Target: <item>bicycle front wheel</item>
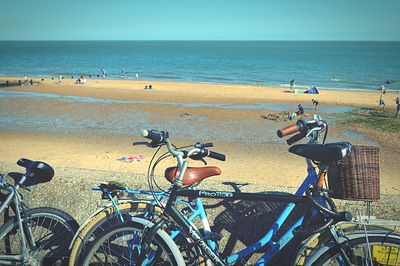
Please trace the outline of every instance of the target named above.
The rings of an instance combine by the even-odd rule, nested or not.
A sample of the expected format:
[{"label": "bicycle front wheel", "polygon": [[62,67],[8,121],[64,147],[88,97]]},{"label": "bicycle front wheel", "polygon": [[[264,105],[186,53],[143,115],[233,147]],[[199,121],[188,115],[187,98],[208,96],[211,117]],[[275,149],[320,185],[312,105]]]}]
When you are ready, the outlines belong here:
[{"label": "bicycle front wheel", "polygon": [[[367,237],[361,233],[348,236],[348,246],[350,250],[346,252],[353,265],[400,265],[400,237],[396,235],[389,235],[386,233],[374,233],[368,232]],[[334,245],[321,254],[318,254],[319,257],[313,265],[343,265],[344,261],[337,245]]]},{"label": "bicycle front wheel", "polygon": [[[66,212],[52,208],[35,208],[25,211],[23,221],[25,238],[27,242],[28,257],[30,264],[41,265],[65,265],[69,259],[69,255],[68,246],[79,226],[77,222]],[[0,250],[1,254],[10,255],[22,255],[22,244],[19,223],[15,217],[6,222],[0,229]],[[29,243],[34,242],[34,247]]]},{"label": "bicycle front wheel", "polygon": [[140,254],[143,252],[142,241],[143,233],[146,227],[151,226],[151,222],[138,218],[132,218],[132,221],[124,224],[117,224],[108,228],[102,237],[95,241],[92,246],[84,255],[82,261],[84,266],[103,265],[139,265],[138,258],[144,258],[140,265],[185,265],[183,258],[179,251],[179,249],[167,233],[159,229],[152,240],[149,247],[146,251],[146,254]]},{"label": "bicycle front wheel", "polygon": [[[91,217],[89,222],[82,228],[78,232],[71,246],[71,253],[69,265],[72,266],[79,265],[82,254],[86,253],[86,248],[91,246],[91,243],[100,237],[104,235],[104,231],[111,226],[122,222],[119,219],[115,207],[111,205],[95,215],[96,216]],[[147,218],[155,213],[161,213],[161,210],[147,201],[133,201],[118,204],[118,209],[125,220],[128,220],[130,216],[134,216]]]}]

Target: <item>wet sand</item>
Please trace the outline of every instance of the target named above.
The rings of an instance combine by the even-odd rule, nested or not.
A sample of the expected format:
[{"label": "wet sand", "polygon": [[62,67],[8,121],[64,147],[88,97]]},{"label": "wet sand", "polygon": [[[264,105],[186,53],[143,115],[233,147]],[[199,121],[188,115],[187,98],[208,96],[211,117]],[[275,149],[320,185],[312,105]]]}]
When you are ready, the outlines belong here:
[{"label": "wet sand", "polygon": [[[286,103],[295,106],[300,103],[307,107],[311,106],[311,99],[316,98],[323,105],[351,107],[377,107],[380,92],[321,91],[319,95],[284,93],[285,89],[250,86],[195,83],[179,83],[152,81],[104,80],[88,79],[88,84],[75,84],[73,79],[64,79],[61,83],[47,78],[38,85],[2,88],[14,92],[31,92],[127,101],[141,101],[141,103],[129,103],[85,101],[81,102],[69,99],[26,97],[13,98],[11,102],[3,99],[0,110],[2,116],[10,119],[0,127],[0,161],[13,164],[20,156],[45,161],[57,167],[70,167],[131,173],[145,173],[154,150],[143,147],[132,147],[132,141],[142,140],[138,133],[142,127],[170,130],[172,139],[179,145],[190,144],[199,141],[212,141],[215,145],[215,151],[228,155],[226,163],[208,159],[209,164],[221,167],[223,174],[219,177],[212,177],[213,180],[244,182],[286,187],[297,187],[306,175],[305,161],[301,157],[288,153],[285,141],[276,137],[276,130],[292,123],[288,121],[263,119],[262,116],[274,112],[264,108],[234,109],[207,106],[193,107],[164,103],[194,103],[251,105],[263,103]],[[372,143],[381,147],[381,172],[382,194],[400,194],[400,169],[398,145],[392,135],[380,139],[371,132],[365,132],[366,136],[347,136],[336,120],[336,114],[330,113],[328,121],[331,125],[329,140],[348,140],[354,143]],[[126,163],[116,159],[133,155],[142,155],[146,158],[138,162]],[[394,107],[394,99],[399,95],[388,93],[385,100]],[[166,166],[170,166],[175,161],[169,160],[160,165],[158,173],[161,175]],[[153,90],[145,90],[144,85],[153,85]],[[191,166],[201,166],[200,162],[193,162]],[[12,80],[17,78],[5,77],[0,80]],[[311,110],[306,110],[312,116]]]}]

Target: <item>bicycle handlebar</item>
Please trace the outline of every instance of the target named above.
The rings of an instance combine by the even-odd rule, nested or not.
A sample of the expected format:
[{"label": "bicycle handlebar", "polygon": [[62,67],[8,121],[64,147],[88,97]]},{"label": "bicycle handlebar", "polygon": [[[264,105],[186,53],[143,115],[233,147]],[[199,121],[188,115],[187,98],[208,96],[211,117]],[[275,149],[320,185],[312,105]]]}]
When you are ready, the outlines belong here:
[{"label": "bicycle handlebar", "polygon": [[[151,130],[143,129],[141,131],[141,135],[146,138],[151,140],[153,142],[147,144],[151,147],[155,147],[161,144],[166,144],[170,153],[174,156],[178,156],[177,155],[182,152],[174,148],[169,139],[169,133],[166,131]],[[226,155],[220,153],[207,150],[206,147],[213,147],[213,143],[201,143],[199,142],[194,145],[195,149],[191,152],[197,152],[196,156],[189,154],[189,157],[195,160],[200,160],[205,157],[209,157],[217,160],[224,161],[226,160]],[[136,142],[132,145],[137,145],[144,144],[143,142]]]},{"label": "bicycle handlebar", "polygon": [[299,132],[299,129],[297,124],[293,124],[293,125],[288,126],[277,131],[277,134],[279,138],[281,138],[285,136],[286,136]]},{"label": "bicycle handlebar", "polygon": [[219,153],[211,151],[206,150],[206,149],[204,150],[208,151],[208,155],[207,156],[214,159],[222,161],[225,161],[226,159],[226,155]]},{"label": "bicycle handlebar", "polygon": [[299,119],[296,123],[296,124],[288,126],[284,128],[277,131],[277,133],[278,137],[282,138],[282,137],[294,134],[299,132],[304,134],[305,132],[306,134],[307,126],[312,122],[306,121],[308,120]]},{"label": "bicycle handlebar", "polygon": [[141,135],[146,138],[152,140],[153,142],[160,143],[164,142],[167,137],[168,139],[168,134],[166,131],[150,130],[143,129],[141,132]]},{"label": "bicycle handlebar", "polygon": [[277,135],[281,138],[285,136],[291,135],[296,133],[298,133],[287,140],[288,145],[290,145],[302,139],[310,134],[314,131],[322,131],[326,126],[326,122],[322,121],[317,118],[314,120],[308,121],[303,119],[299,119],[294,125],[291,125],[277,131]]},{"label": "bicycle handlebar", "polygon": [[198,153],[194,155],[192,155],[188,156],[192,159],[196,160],[200,160],[204,158],[205,157],[209,157],[217,160],[224,161],[226,160],[226,155],[219,153],[211,151],[210,151],[207,149],[201,149]]},{"label": "bicycle handlebar", "polygon": [[290,145],[291,145],[296,142],[304,138],[307,135],[304,133],[300,132],[300,133],[293,136],[287,140],[287,144]]}]

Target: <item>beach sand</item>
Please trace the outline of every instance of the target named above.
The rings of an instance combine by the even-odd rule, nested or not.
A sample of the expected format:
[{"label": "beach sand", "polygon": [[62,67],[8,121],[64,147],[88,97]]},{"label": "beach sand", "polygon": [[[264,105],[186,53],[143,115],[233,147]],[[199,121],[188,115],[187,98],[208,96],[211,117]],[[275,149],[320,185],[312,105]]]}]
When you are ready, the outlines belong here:
[{"label": "beach sand", "polygon": [[[314,95],[303,93],[282,93],[288,88],[276,88],[261,86],[256,86],[225,84],[174,82],[123,80],[114,80],[88,79],[88,84],[74,84],[75,79],[64,79],[60,85],[57,80],[45,79],[43,82],[38,79],[33,80],[40,82],[40,86],[20,86],[9,88],[14,91],[31,91],[64,95],[86,96],[90,97],[120,100],[136,100],[162,102],[175,102],[190,103],[194,102],[209,103],[222,103],[243,104],[269,102],[311,103],[311,99],[315,98],[324,104],[331,104],[343,106],[372,107],[377,107],[380,94],[380,92],[368,91],[353,91],[321,90],[320,95]],[[397,94],[392,94],[388,93],[385,98],[388,103],[394,103]],[[22,78],[14,77],[1,77],[0,82],[7,80],[17,80]],[[144,87],[151,84],[154,90],[144,90]]]},{"label": "beach sand", "polygon": [[[256,86],[176,82],[89,79],[87,84],[74,84],[74,79],[64,79],[61,84],[54,80],[46,78],[34,86],[3,87],[2,90],[34,92],[105,99],[139,101],[141,103],[123,104],[115,103],[109,104],[85,103],[93,113],[84,113],[71,104],[49,100],[47,104],[36,104],[27,100],[22,104],[6,103],[0,107],[0,114],[31,115],[49,114],[52,119],[62,115],[68,115],[77,119],[93,118],[99,120],[113,119],[112,110],[116,110],[122,114],[133,110],[138,119],[146,113],[146,123],[162,131],[157,125],[169,125],[172,139],[179,145],[195,143],[197,141],[213,141],[215,146],[214,151],[226,154],[229,158],[225,163],[209,159],[209,165],[216,165],[222,169],[222,175],[211,179],[225,181],[246,182],[286,187],[297,187],[306,175],[305,159],[287,152],[288,146],[284,140],[276,137],[275,131],[294,122],[281,120],[273,121],[260,117],[275,112],[264,109],[248,109],[244,110],[221,108],[214,106],[220,104],[248,105],[266,103],[277,103],[310,106],[313,98],[318,99],[321,105],[374,108],[378,106],[379,92],[332,91],[322,90],[319,95],[284,93],[284,88],[272,88]],[[139,136],[139,128],[127,126],[127,131],[96,131],[96,124],[87,130],[48,130],[0,127],[0,162],[15,163],[20,156],[45,161],[56,167],[70,167],[99,170],[135,173],[145,173],[154,150],[143,147],[133,147],[131,142],[144,140]],[[349,140],[358,143],[370,143],[381,146],[381,192],[385,194],[400,194],[400,146],[396,140],[396,135],[375,136],[373,131],[364,131],[365,137],[349,137],[344,134],[340,122],[333,122],[328,140]],[[116,159],[130,155],[142,155],[146,158],[138,162],[124,163]],[[388,106],[394,109],[394,100],[399,94],[387,93],[386,100]],[[199,103],[211,105],[199,107],[189,107],[175,104],[169,105],[164,103]],[[172,159],[161,164],[157,173],[161,176],[165,167],[175,164]],[[21,78],[15,77],[4,77],[0,80],[16,80]],[[151,83],[153,90],[145,90],[144,87]],[[192,162],[191,166],[202,166],[200,162]],[[335,120],[335,114],[328,114],[330,119]],[[188,129],[177,126],[182,122]]]}]

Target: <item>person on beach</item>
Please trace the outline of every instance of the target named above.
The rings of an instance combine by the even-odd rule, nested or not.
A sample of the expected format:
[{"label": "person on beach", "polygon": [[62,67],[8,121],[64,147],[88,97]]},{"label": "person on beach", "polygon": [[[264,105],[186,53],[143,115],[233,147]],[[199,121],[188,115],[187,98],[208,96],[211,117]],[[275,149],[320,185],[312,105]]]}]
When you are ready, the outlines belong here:
[{"label": "person on beach", "polygon": [[381,93],[383,93],[383,95],[386,91],[386,89],[382,83],[380,87]]},{"label": "person on beach", "polygon": [[317,107],[319,103],[318,100],[314,99],[312,99],[312,109],[315,113],[317,111]]},{"label": "person on beach", "polygon": [[379,109],[382,105],[382,109],[385,109],[384,94],[385,96],[386,90],[382,90],[381,95],[379,101]]},{"label": "person on beach", "polygon": [[296,115],[304,115],[304,109],[300,103],[298,106],[298,110],[296,111]]},{"label": "person on beach", "polygon": [[301,105],[300,103],[298,106],[298,107],[297,111],[293,112],[294,113],[289,113],[287,117],[290,120],[294,120],[297,116],[301,115],[305,115],[304,109]]},{"label": "person on beach", "polygon": [[294,91],[295,87],[295,81],[293,78],[290,82],[290,87],[291,91]]},{"label": "person on beach", "polygon": [[137,72],[135,75],[136,80],[140,79],[139,78],[139,76]]},{"label": "person on beach", "polygon": [[397,97],[395,101],[397,106],[397,110],[396,113],[395,118],[397,118],[400,111],[400,97]]},{"label": "person on beach", "polygon": [[60,74],[58,78],[58,83],[60,84],[62,81],[62,75]]},{"label": "person on beach", "polygon": [[121,77],[125,78],[123,77],[125,77],[125,73],[123,68],[121,71],[121,75],[120,73]]},{"label": "person on beach", "polygon": [[102,68],[101,67],[101,71],[103,78],[106,78],[107,76],[106,71]]}]

